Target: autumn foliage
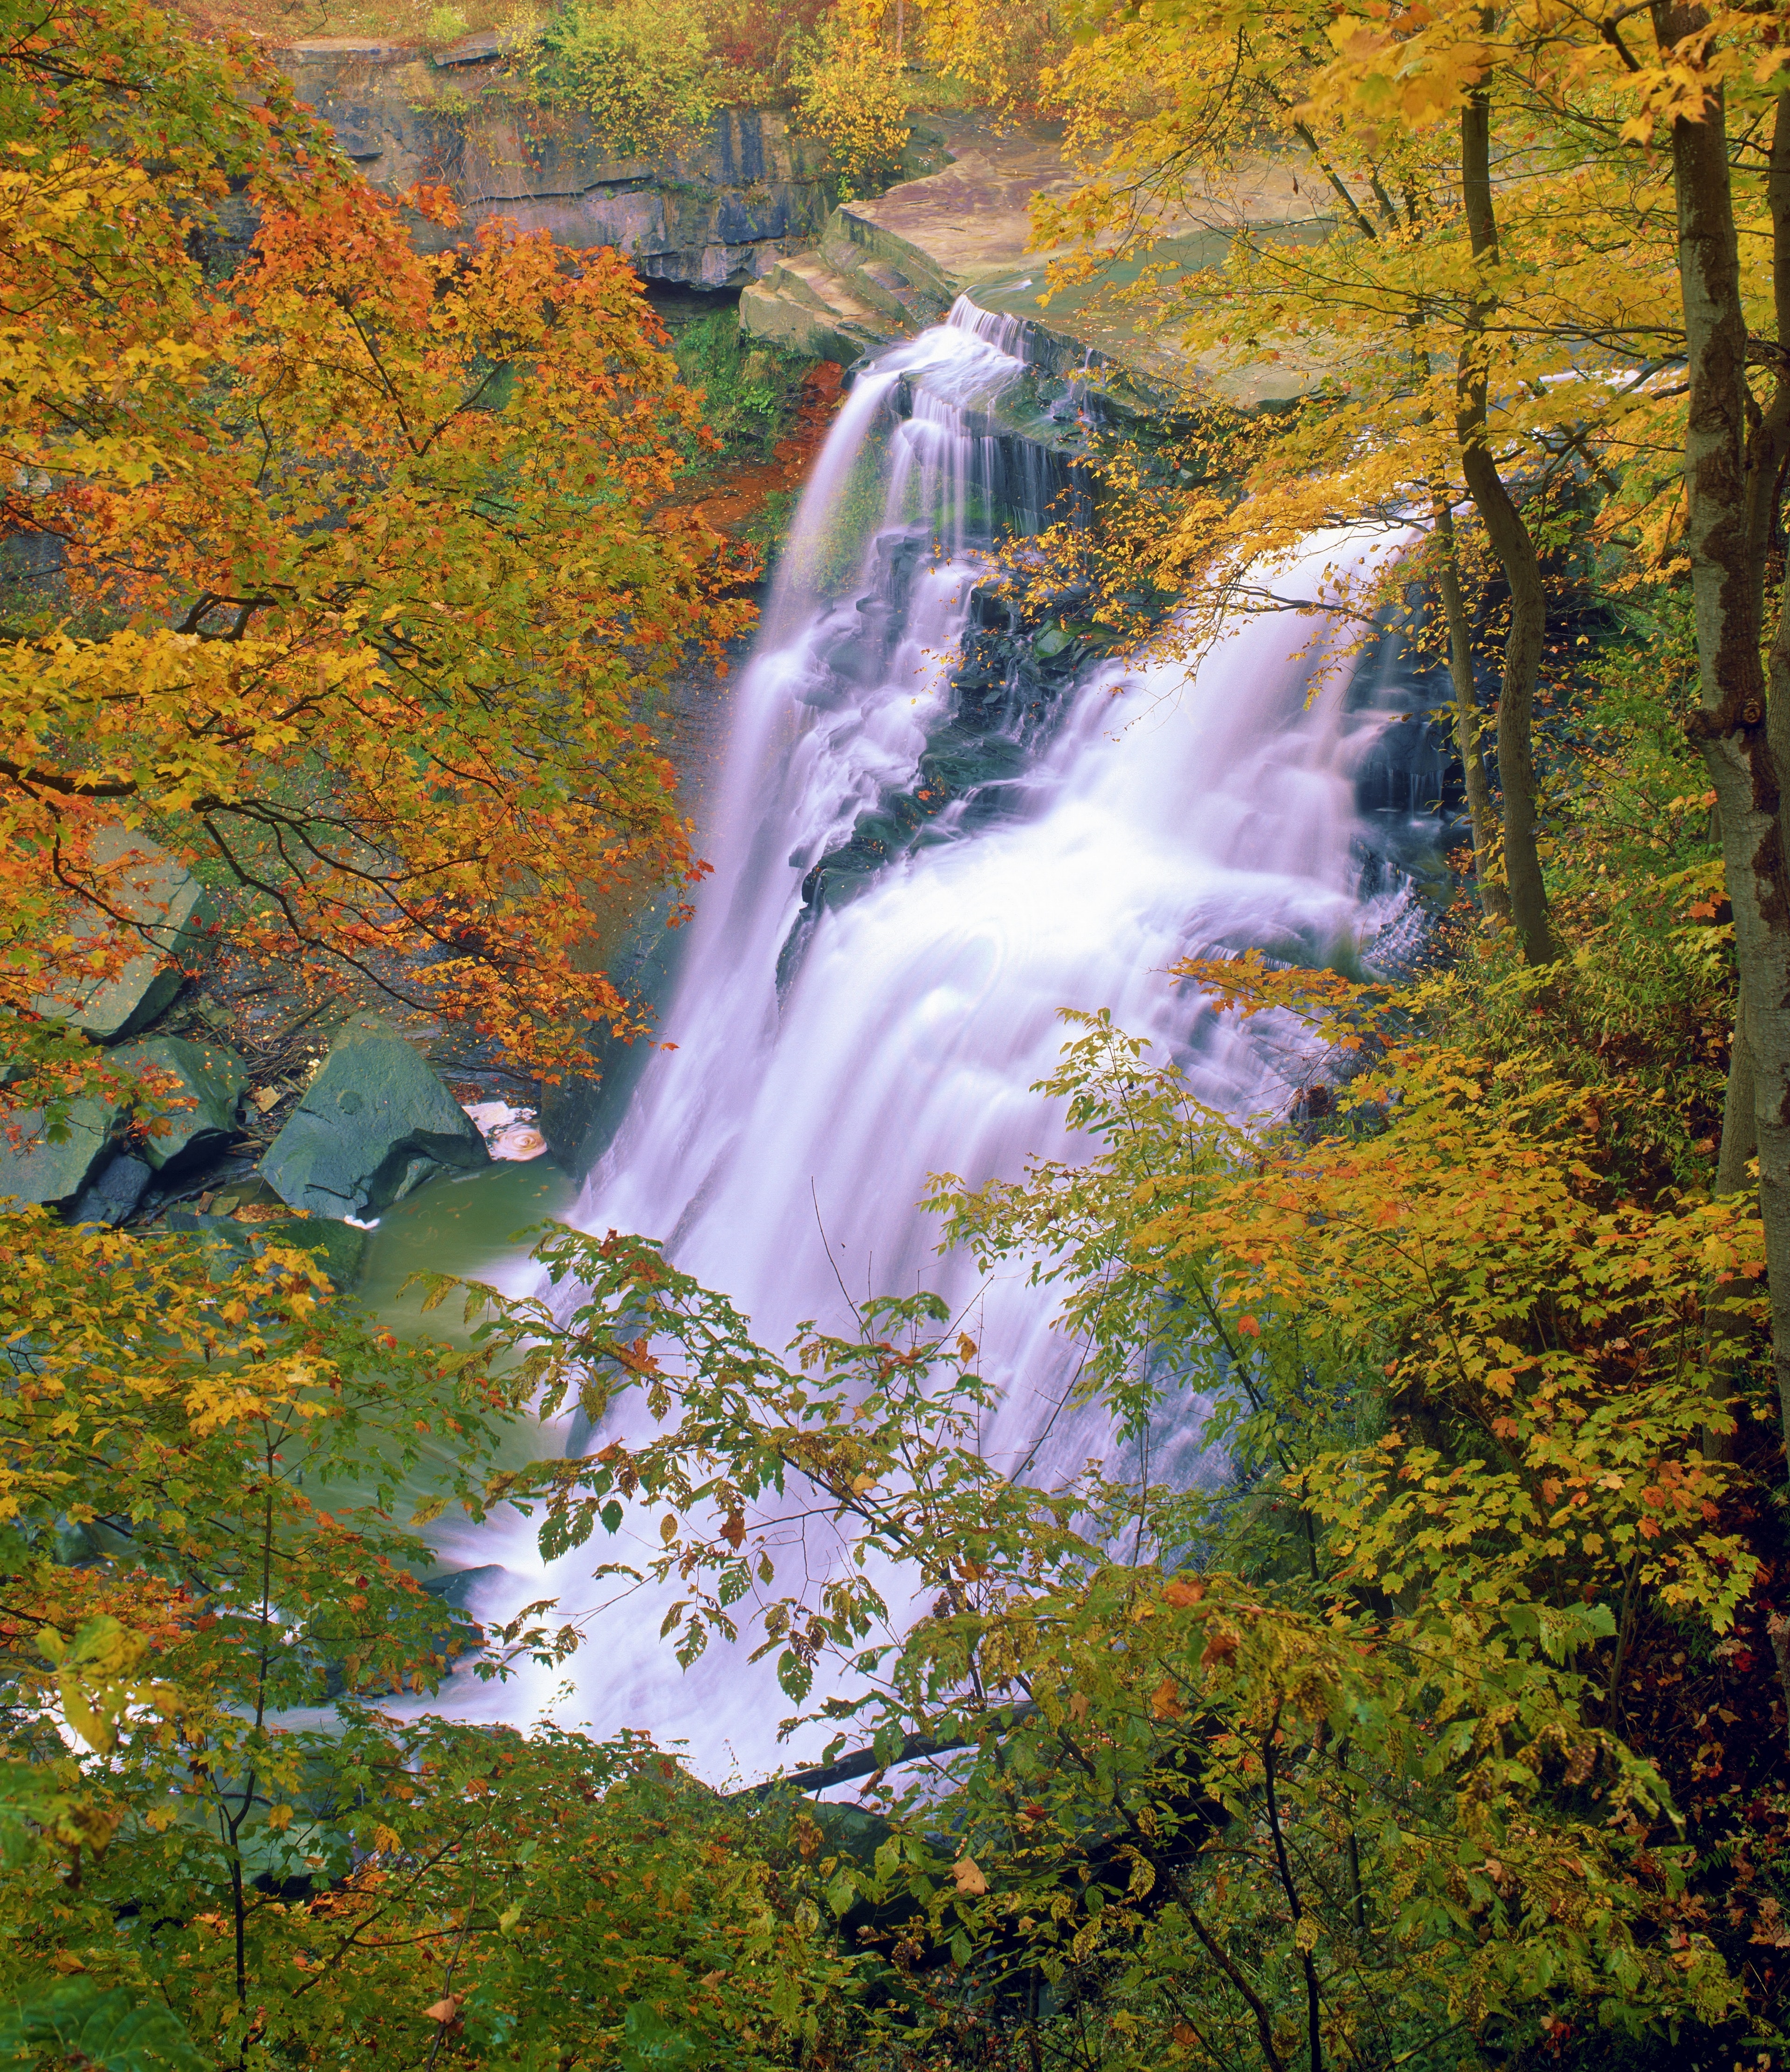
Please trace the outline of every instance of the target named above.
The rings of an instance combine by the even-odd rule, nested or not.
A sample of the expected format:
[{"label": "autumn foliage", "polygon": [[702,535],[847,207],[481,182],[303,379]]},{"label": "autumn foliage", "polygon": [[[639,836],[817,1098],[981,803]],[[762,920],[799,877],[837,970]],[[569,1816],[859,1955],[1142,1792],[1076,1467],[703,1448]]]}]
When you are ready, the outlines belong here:
[{"label": "autumn foliage", "polygon": [[[549,1231],[532,1295],[436,1283],[467,1322],[451,1346],[370,1325],[288,1248],[9,1219],[0,1284],[0,2062],[180,2072],[368,2062],[634,2072],[1323,2072],[1333,2066],[1608,2070],[1778,2060],[1790,2025],[1790,1655],[1781,1405],[1770,1380],[1767,1227],[1749,1190],[1709,1185],[1734,980],[1704,781],[1674,709],[1693,635],[1639,574],[1677,569],[1680,396],[1652,360],[1674,262],[1654,134],[1776,81],[1764,17],[1725,14],[1636,59],[1627,18],[1517,9],[1496,47],[1484,12],[1187,6],[1101,14],[1060,72],[1106,173],[1058,223],[1109,230],[1142,192],[1167,206],[1274,130],[1311,154],[1341,215],[1323,245],[1241,237],[1215,291],[1179,300],[1189,335],[1229,354],[1302,353],[1333,382],[1311,405],[1222,431],[1227,476],[1117,475],[1105,517],[1117,590],[1199,578],[1181,632],[1289,602],[1249,573],[1316,528],[1364,522],[1395,542],[1344,598],[1365,619],[1457,580],[1490,592],[1496,551],[1441,528],[1494,449],[1539,540],[1623,549],[1605,589],[1653,616],[1590,670],[1535,649],[1527,690],[1576,686],[1575,742],[1541,774],[1543,956],[1474,916],[1449,923],[1453,969],[1368,985],[1245,956],[1175,970],[1191,1019],[1245,1024],[1286,1096],[1260,1116],[1219,1116],[1106,1015],[1076,1013],[1050,1081],[1081,1150],[1008,1178],[938,1176],[941,1235],[1053,1307],[1064,1354],[1044,1374],[1088,1446],[1052,1479],[989,1450],[1002,1357],[926,1291],[850,1302],[779,1350],[647,1236]],[[3,524],[59,544],[57,588],[14,602],[0,658],[5,1010],[23,1062],[77,1079],[92,1060],[38,1015],[45,979],[104,899],[93,837],[122,820],[175,848],[228,898],[237,939],[323,986],[383,986],[552,1074],[636,1009],[578,954],[583,909],[621,881],[686,884],[693,868],[655,729],[668,672],[739,625],[725,554],[672,483],[696,420],[621,266],[504,236],[424,260],[248,52],[153,59],[164,18],[126,3],[4,17]],[[423,1583],[444,1515],[475,1527],[512,1506],[618,1589],[666,1585],[664,1637],[681,1660],[736,1644],[771,1659],[796,1722],[827,1723],[859,1804],[710,1790],[644,1739],[465,1726],[424,1708],[471,1709],[520,1658],[551,1667],[601,1630],[549,1599],[488,1632]],[[1464,223],[1457,145],[1494,95],[1528,125],[1496,257]],[[544,1458],[533,1416],[578,1411],[593,1444]],[[870,14],[853,80],[890,107]],[[1753,143],[1736,152],[1743,194],[1771,187]]]},{"label": "autumn foliage", "polygon": [[[381,989],[496,1041],[540,1075],[562,1071],[594,1026],[636,1034],[638,1011],[578,953],[586,911],[625,884],[687,885],[697,868],[658,735],[664,680],[685,654],[713,652],[745,622],[720,541],[667,498],[699,406],[677,381],[631,270],[611,252],[583,254],[576,269],[545,240],[488,232],[471,252],[418,256],[397,208],[353,179],[248,59],[191,51],[216,93],[171,166],[148,162],[149,140],[176,118],[125,64],[135,17],[73,11],[26,40],[43,64],[4,170],[6,532],[59,543],[64,582],[42,604],[19,599],[0,660],[0,804],[7,836],[6,1007],[30,1017],[51,964],[109,904],[91,838],[121,820],[172,847],[224,895],[237,944],[323,986]],[[88,57],[118,147],[105,153],[51,61],[109,28],[121,41]],[[204,257],[244,216],[232,179],[253,205],[251,242],[223,279]]]}]

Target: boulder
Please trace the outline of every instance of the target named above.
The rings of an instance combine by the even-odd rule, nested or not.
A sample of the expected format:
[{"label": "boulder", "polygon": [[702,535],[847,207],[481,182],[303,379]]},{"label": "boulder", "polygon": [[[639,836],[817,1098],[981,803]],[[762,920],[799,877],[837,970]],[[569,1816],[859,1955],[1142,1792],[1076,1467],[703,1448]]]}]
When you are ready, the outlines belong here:
[{"label": "boulder", "polygon": [[488,1564],[466,1569],[451,1572],[422,1583],[422,1590],[458,1610],[470,1612],[475,1595],[503,1579],[510,1572],[500,1564]]},{"label": "boulder", "polygon": [[483,1137],[437,1075],[409,1044],[377,1018],[364,1015],[350,1022],[336,1038],[320,1071],[262,1161],[262,1175],[289,1205],[323,1217],[377,1216],[425,1180],[446,1169],[472,1170],[490,1162]]},{"label": "boulder", "polygon": [[183,982],[183,966],[195,960],[216,923],[209,897],[183,864],[139,831],[117,828],[101,831],[93,838],[89,853],[111,907],[126,918],[120,944],[121,924],[93,909],[80,924],[77,947],[88,954],[116,944],[128,952],[116,976],[95,980],[72,972],[33,1003],[39,1014],[67,1022],[101,1042],[115,1042],[148,1025],[171,1004]]},{"label": "boulder", "polygon": [[222,1149],[234,1133],[249,1075],[241,1060],[221,1045],[162,1036],[128,1044],[116,1053],[118,1065],[135,1074],[154,1070],[179,1083],[161,1119],[163,1128],[143,1139],[139,1154],[153,1170],[172,1172],[194,1167]]},{"label": "boulder", "polygon": [[45,1116],[42,1110],[23,1111],[0,1116],[0,1197],[62,1209],[72,1206],[113,1154],[118,1110],[113,1103],[88,1097],[71,1104],[64,1141],[53,1142],[45,1135]]},{"label": "boulder", "polygon": [[258,1234],[268,1241],[311,1252],[338,1292],[344,1292],[357,1284],[364,1265],[367,1242],[366,1232],[356,1227],[334,1219],[315,1215],[264,1223],[257,1227]]},{"label": "boulder", "polygon": [[98,1166],[69,1212],[71,1223],[119,1225],[138,1206],[152,1177],[150,1166],[141,1157],[121,1153]]},{"label": "boulder", "polygon": [[169,1211],[164,1219],[169,1229],[204,1234],[246,1254],[252,1237],[311,1252],[339,1293],[352,1289],[360,1276],[365,1251],[366,1233],[355,1226],[326,1217],[293,1217],[249,1223],[228,1215],[176,1210]]}]

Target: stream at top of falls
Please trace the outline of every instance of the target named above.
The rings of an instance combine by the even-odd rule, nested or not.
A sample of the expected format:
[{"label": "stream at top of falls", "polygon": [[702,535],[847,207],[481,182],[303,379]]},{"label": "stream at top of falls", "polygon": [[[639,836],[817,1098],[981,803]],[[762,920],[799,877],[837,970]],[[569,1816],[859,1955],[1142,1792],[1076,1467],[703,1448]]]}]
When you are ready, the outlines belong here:
[{"label": "stream at top of falls", "polygon": [[[960,1310],[1002,1394],[981,1437],[986,1454],[1047,1482],[1106,1445],[1094,1413],[1059,1416],[1076,1352],[1018,1266],[981,1282],[966,1255],[938,1255],[936,1223],[917,1206],[935,1172],[1017,1178],[1030,1158],[1076,1155],[1060,1108],[1035,1092],[1067,1038],[1060,1009],[1101,1010],[1183,1067],[1197,1099],[1241,1116],[1283,1107],[1299,1083],[1263,1024],[1218,1018],[1165,972],[1182,957],[1257,947],[1299,962],[1394,959],[1422,927],[1407,879],[1372,861],[1358,781],[1389,719],[1302,623],[1248,619],[1192,666],[1087,658],[1051,704],[985,692],[971,738],[964,656],[996,525],[1038,526],[1065,480],[1060,462],[1002,429],[990,407],[1023,376],[1019,325],[959,304],[947,323],[881,355],[850,390],[802,496],[754,652],[732,695],[732,731],[703,844],[711,863],[653,1050],[603,1153],[582,1183],[503,1178],[492,1235],[541,1213],[660,1240],[676,1264],[735,1301],[763,1345],[781,1349],[802,1319],[850,1329],[847,1297],[934,1289]],[[588,1634],[570,1662],[485,1685],[458,1674],[435,1705],[461,1716],[652,1732],[714,1781],[814,1760],[829,1731],[817,1724],[780,1745],[776,1729],[792,1708],[745,1636],[681,1671],[659,1630],[675,1590],[594,1583],[592,1568],[657,1552],[656,1518],[630,1514],[615,1538],[543,1564],[531,1520],[512,1515],[439,1534],[443,1562],[479,1569],[468,1608],[488,1623],[549,1597]],[[1150,1437],[1153,1475],[1189,1484],[1222,1473],[1198,1442],[1208,1405],[1167,1401]],[[528,1269],[464,1234],[475,1191],[464,1184],[416,1197],[412,1219],[460,1210],[462,1237],[430,1260],[517,1288]],[[752,1519],[820,1574],[839,1552],[825,1516],[800,1515],[792,1495],[787,1519]],[[576,1415],[539,1429],[542,1453],[586,1451],[592,1436]],[[1307,543],[1307,578],[1352,551],[1334,536]]]}]

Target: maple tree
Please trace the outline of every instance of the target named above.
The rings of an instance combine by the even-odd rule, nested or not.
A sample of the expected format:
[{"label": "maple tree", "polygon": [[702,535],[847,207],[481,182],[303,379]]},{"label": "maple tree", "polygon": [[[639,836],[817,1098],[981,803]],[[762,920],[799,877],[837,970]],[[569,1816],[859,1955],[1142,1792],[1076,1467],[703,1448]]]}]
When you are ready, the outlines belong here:
[{"label": "maple tree", "polygon": [[[1681,329],[1654,327],[1648,351],[1678,378],[1645,378],[1642,422],[1624,433],[1644,456],[1615,505],[1619,522],[1652,508],[1642,528],[1666,569],[1689,575],[1699,664],[1698,704],[1686,724],[1702,750],[1719,819],[1740,989],[1719,1177],[1736,1186],[1755,1149],[1771,1293],[1773,1354],[1785,1431],[1790,1432],[1790,1144],[1785,1131],[1790,1026],[1783,1019],[1790,948],[1782,771],[1790,752],[1789,641],[1780,580],[1771,575],[1790,436],[1790,372],[1784,356],[1790,312],[1790,98],[1779,26],[1767,11],[1660,7],[1650,10],[1651,48],[1632,47],[1623,14],[1451,9],[1400,24],[1366,10],[1339,16],[1318,97],[1414,136],[1452,120],[1467,126],[1495,94],[1516,93],[1555,134],[1578,144],[1640,192],[1672,204],[1667,306],[1681,313]],[[1645,448],[1675,434],[1682,467],[1664,472]],[[1780,1659],[1790,1691],[1790,1651]]]},{"label": "maple tree", "polygon": [[[1237,427],[1192,466],[1193,491],[1121,462],[1123,562],[1194,594],[1177,630],[1198,639],[1239,608],[1285,609],[1294,546],[1326,525],[1349,528],[1323,594],[1374,625],[1412,611],[1413,585],[1439,599],[1483,898],[1495,923],[1504,905],[1532,962],[1560,949],[1537,828],[1531,704],[1545,627],[1545,553],[1604,554],[1607,595],[1688,578],[1701,675],[1692,729],[1719,820],[1739,987],[1718,1182],[1743,1189],[1756,1152],[1780,1397],[1790,1432],[1790,891],[1781,771],[1790,752],[1780,514],[1790,411],[1784,343],[1790,280],[1790,109],[1780,24],[1769,8],[1652,9],[1643,35],[1633,10],[1516,6],[1213,7],[1172,3],[1083,15],[1084,40],[1056,74],[1085,176],[1078,194],[1037,205],[1041,242],[1072,233],[1150,261],[1130,293],[1175,322],[1209,372],[1284,356],[1310,393],[1275,422]],[[1496,768],[1504,807],[1501,845],[1493,841],[1472,684],[1473,628],[1461,576],[1484,555],[1504,588]],[[1216,273],[1178,271],[1162,240],[1191,221],[1232,224],[1232,249]],[[1237,180],[1280,178],[1318,186],[1306,218],[1228,204]],[[1058,273],[1070,279],[1102,262],[1092,251]],[[1483,886],[1501,861],[1508,901]],[[1364,558],[1364,532],[1387,546]]]},{"label": "maple tree", "polygon": [[[916,1749],[945,1752],[908,1791],[884,1794],[887,1832],[872,1854],[835,1850],[825,1897],[837,1918],[907,1975],[900,2032],[948,2058],[965,2004],[1035,2022],[1039,1983],[1100,2025],[1093,2062],[1323,2066],[1374,2049],[1422,2063],[1597,2025],[1640,2037],[1680,2022],[1720,2033],[1739,2001],[1691,1883],[1700,1867],[1657,1763],[1631,1744],[1662,1634],[1758,1637],[1759,1556],[1739,1521],[1751,1477],[1728,1441],[1771,1413],[1754,1388],[1763,1260],[1759,1222],[1734,1199],[1644,1208],[1611,1186],[1583,1092],[1533,1068],[1401,1038],[1409,1003],[1253,958],[1183,971],[1224,1009],[1264,1020],[1304,1075],[1335,1074],[1340,1100],[1323,1130],[1243,1128],[1201,1108],[1104,1017],[1084,1018],[1050,1089],[1099,1153],[972,1190],[941,1182],[946,1235],[1061,1295],[1081,1403],[1102,1404],[1144,1455],[1038,1486],[986,1449],[994,1384],[936,1297],[871,1301],[845,1335],[807,1326],[787,1360],[756,1345],[740,1315],[637,1240],[556,1233],[540,1251],[561,1295],[471,1300],[549,1408],[578,1405],[597,1435],[583,1456],[504,1470],[487,1491],[541,1507],[543,1548],[556,1556],[658,1514],[660,1551],[632,1572],[678,1588],[665,1626],[687,1662],[718,1639],[756,1641],[799,1705],[829,1667],[846,1691],[817,1708],[888,1766]],[[1229,1464],[1212,1490],[1149,1480],[1147,1436],[1176,1431],[1192,1400]],[[843,1547],[825,1577],[788,1556],[772,1519],[792,1500],[831,1516]],[[928,1967],[949,1959],[956,1984],[928,1991]],[[1748,1927],[1776,1919],[1757,1893]]]},{"label": "maple tree", "polygon": [[[569,261],[545,240],[488,232],[473,250],[421,257],[398,212],[325,150],[274,76],[247,57],[176,40],[180,64],[147,59],[166,18],[126,6],[14,16],[13,101],[6,112],[6,528],[60,543],[62,585],[39,606],[19,605],[0,657],[0,790],[8,876],[4,1004],[22,1042],[42,1007],[48,968],[114,906],[95,838],[121,822],[160,838],[227,896],[232,940],[307,982],[379,989],[481,1031],[544,1077],[579,1060],[592,1026],[637,1034],[639,1013],[579,952],[588,906],[644,882],[688,885],[697,868],[656,730],[662,684],[682,654],[716,649],[747,621],[723,543],[667,495],[698,420],[625,263],[607,251]],[[251,246],[221,281],[201,262],[204,240],[223,236],[234,183],[257,212]]]},{"label": "maple tree", "polygon": [[[282,965],[294,984],[379,987],[476,1026],[545,1077],[579,1059],[593,1022],[633,1033],[636,1011],[578,953],[587,903],[621,881],[688,883],[695,869],[655,730],[659,687],[681,655],[726,639],[746,619],[722,545],[667,495],[699,424],[628,270],[607,253],[573,268],[545,240],[491,236],[461,255],[419,260],[394,207],[366,191],[253,51],[199,43],[168,15],[127,3],[6,11],[0,96],[5,531],[60,544],[59,579],[46,596],[13,587],[0,668],[9,1103],[107,1080],[105,1060],[43,1011],[51,978],[105,976],[138,942],[77,952],[109,904],[104,833],[121,824],[154,834],[226,897],[232,944]],[[154,2066],[287,2062],[323,2036],[437,2054],[447,2035],[538,2052],[575,2005],[586,2041],[652,2051],[697,1976],[733,2062],[817,2023],[804,1929],[767,1901],[767,1864],[671,1765],[636,1741],[495,1746],[490,1733],[397,1719],[381,1703],[435,1689],[476,1632],[415,1581],[434,1562],[422,1529],[446,1501],[470,1503],[520,1404],[475,1359],[397,1341],[342,1303],[306,1253],[64,1225],[30,1211],[6,1219],[0,1434],[0,1848],[7,1869],[0,2054]],[[570,2004],[562,1937],[541,1955],[533,1923],[564,1912],[560,1852],[575,1827],[588,1963]],[[594,1914],[583,1893],[620,1880],[622,1897]]]},{"label": "maple tree", "polygon": [[[1199,487],[1156,491],[1154,525],[1130,529],[1155,580],[1191,603],[1183,638],[1208,638],[1232,614],[1294,602],[1285,565],[1300,541],[1345,528],[1323,597],[1372,623],[1431,599],[1455,689],[1455,721],[1488,912],[1512,923],[1532,963],[1559,953],[1542,868],[1532,710],[1549,627],[1549,561],[1578,539],[1579,488],[1586,470],[1619,472],[1656,437],[1661,409],[1649,377],[1673,347],[1660,315],[1673,274],[1669,195],[1574,109],[1550,102],[1517,68],[1462,68],[1409,120],[1346,76],[1355,18],[1325,6],[1207,7],[1196,2],[1086,15],[1081,41],[1052,76],[1083,180],[1075,192],[1034,201],[1039,243],[1084,242],[1081,255],[1054,262],[1053,279],[1068,286],[1134,257],[1118,294],[1179,335],[1205,381],[1280,363],[1302,393],[1262,420],[1224,422],[1191,471]],[[1489,647],[1500,669],[1495,722],[1504,825],[1494,833],[1483,772],[1473,654]],[[1228,240],[1221,266],[1187,269],[1175,242],[1208,224]]]},{"label": "maple tree", "polygon": [[35,1210],[7,1219],[0,1327],[15,1371],[0,1400],[0,2047],[14,2063],[60,2062],[51,2045],[133,2022],[140,2068],[302,2064],[325,2041],[424,2057],[451,2037],[452,2061],[556,2065],[566,2052],[696,2048],[707,2063],[771,2064],[844,2018],[852,1967],[816,1940],[799,1892],[777,1891],[772,1867],[789,1850],[785,1809],[728,1808],[640,1736],[522,1735],[416,1716],[459,1661],[501,1671],[471,1622],[415,1580],[434,1562],[422,1529],[448,1503],[482,1517],[484,1486],[526,1403],[478,1354],[399,1341],[334,1297],[309,1255],[273,1244],[195,1252],[190,1238],[59,1228]]},{"label": "maple tree", "polygon": [[819,25],[816,47],[795,73],[796,118],[804,129],[822,139],[839,176],[842,199],[881,190],[898,171],[908,137],[907,99],[898,50],[892,53],[883,42],[883,8],[877,0],[842,0]]}]

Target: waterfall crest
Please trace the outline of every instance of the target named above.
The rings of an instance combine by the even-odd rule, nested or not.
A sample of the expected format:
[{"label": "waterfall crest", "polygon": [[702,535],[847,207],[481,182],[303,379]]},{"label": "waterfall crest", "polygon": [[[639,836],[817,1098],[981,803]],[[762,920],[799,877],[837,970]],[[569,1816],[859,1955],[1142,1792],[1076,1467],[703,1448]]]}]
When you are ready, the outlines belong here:
[{"label": "waterfall crest", "polygon": [[[847,1321],[842,1289],[906,1292],[921,1281],[974,1310],[986,1370],[1007,1384],[987,1449],[1019,1459],[1045,1431],[1072,1352],[1017,1276],[978,1290],[966,1260],[935,1256],[936,1231],[915,1207],[933,1170],[1014,1177],[1029,1157],[1072,1153],[1060,1117],[1031,1089],[1055,1064],[1064,1006],[1100,1009],[1183,1063],[1200,1100],[1244,1114],[1270,1100],[1274,1067],[1253,1036],[1206,1013],[1162,975],[1179,957],[1253,945],[1320,962],[1399,924],[1401,892],[1362,893],[1354,779],[1364,734],[1347,712],[1344,668],[1327,672],[1285,619],[1246,621],[1193,670],[1094,660],[1079,671],[1051,726],[1012,742],[997,811],[979,814],[973,786],[834,905],[815,896],[816,865],[924,779],[923,764],[964,694],[952,684],[992,527],[1003,516],[1036,524],[1064,481],[1060,463],[1000,433],[988,408],[1022,373],[1018,324],[959,305],[948,323],[883,356],[850,393],[802,499],[755,653],[742,675],[705,888],[661,1036],[619,1130],[586,1185],[573,1221],[660,1238],[680,1266],[734,1298],[764,1343],[780,1347],[800,1320]],[[657,1635],[664,1605],[644,1589],[602,1615],[566,1703],[525,1675],[498,1695],[507,1716],[644,1728],[688,1742],[697,1769],[718,1778],[735,1761],[749,1774],[812,1754],[823,1733],[779,1748],[775,1723],[788,1709],[769,1668],[716,1647],[684,1675]],[[483,1616],[556,1591],[568,1614],[592,1604],[589,1552],[545,1572],[521,1520],[464,1550],[511,1574]],[[1034,1474],[1081,1458],[1094,1434],[1064,1424],[1038,1453]],[[1153,1442],[1153,1458],[1195,1474],[1189,1416]],[[1339,552],[1330,538],[1309,544],[1312,577]],[[568,1423],[544,1444],[586,1443]]]}]

